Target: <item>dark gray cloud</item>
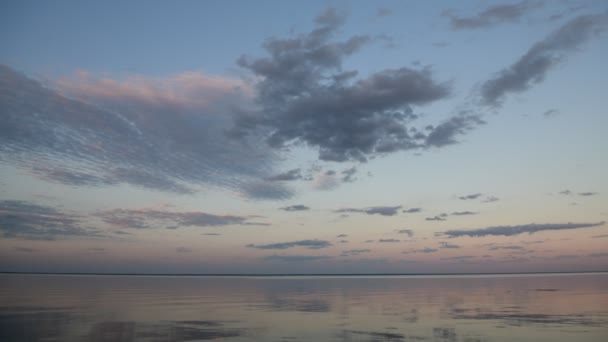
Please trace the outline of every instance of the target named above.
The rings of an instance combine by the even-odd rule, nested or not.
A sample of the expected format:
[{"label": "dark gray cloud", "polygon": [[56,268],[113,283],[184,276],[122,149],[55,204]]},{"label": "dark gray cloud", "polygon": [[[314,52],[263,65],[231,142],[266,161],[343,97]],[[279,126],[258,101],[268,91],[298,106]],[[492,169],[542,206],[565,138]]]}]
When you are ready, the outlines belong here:
[{"label": "dark gray cloud", "polygon": [[320,249],[329,247],[334,245],[328,241],[324,240],[319,240],[316,239],[312,240],[303,240],[287,242],[275,243],[263,245],[258,245],[250,244],[245,247],[248,247],[260,249],[286,249],[296,247],[305,247],[309,249]]},{"label": "dark gray cloud", "polygon": [[461,196],[458,198],[461,200],[467,200],[476,199],[483,195],[484,194],[478,193],[474,193],[476,194],[472,194]]},{"label": "dark gray cloud", "polygon": [[374,207],[369,207],[360,209],[354,208],[344,208],[333,211],[339,213],[364,213],[370,215],[378,214],[384,216],[392,216],[397,215],[402,206],[378,206]]},{"label": "dark gray cloud", "polygon": [[414,235],[414,231],[410,229],[403,229],[396,231],[401,234],[407,234],[408,237],[413,237]]},{"label": "dark gray cloud", "polygon": [[448,242],[440,242],[440,247],[438,248],[445,249],[458,249],[462,247],[460,245],[452,244]]},{"label": "dark gray cloud", "polygon": [[[269,56],[259,58],[241,57],[238,62],[240,66],[250,71],[260,80],[256,85],[258,96],[255,101],[260,107],[258,111],[240,111],[231,134],[236,137],[241,137],[254,133],[264,134],[269,145],[278,149],[296,143],[318,149],[320,160],[337,161],[364,161],[373,156],[397,151],[424,147],[425,134],[412,134],[406,125],[419,117],[413,113],[412,106],[428,104],[449,96],[449,84],[434,81],[429,67],[414,69],[406,67],[383,70],[365,77],[358,77],[357,70],[342,70],[343,60],[353,54],[374,39],[368,36],[354,36],[343,41],[331,41],[334,35],[344,21],[344,16],[333,9],[329,9],[317,19],[315,28],[310,32],[286,39],[271,38],[263,46]],[[331,20],[317,20],[320,18],[331,18]]]},{"label": "dark gray cloud", "polygon": [[511,66],[503,70],[495,77],[485,82],[482,86],[481,91],[482,101],[487,105],[496,106],[500,104],[505,96],[510,93],[520,93],[543,81],[547,72],[567,57],[567,53],[574,51],[587,41],[596,33],[604,28],[608,22],[608,14],[600,14],[596,15],[581,15],[569,21],[545,38],[535,44]]},{"label": "dark gray cloud", "polygon": [[588,228],[595,227],[604,225],[604,221],[596,223],[558,223],[554,224],[550,223],[546,224],[532,224],[509,226],[498,226],[476,229],[469,229],[449,230],[441,234],[450,237],[456,237],[467,236],[471,237],[494,236],[511,236],[526,233],[530,234],[541,231]]},{"label": "dark gray cloud", "polygon": [[555,116],[559,114],[559,110],[558,110],[554,108],[553,109],[545,110],[547,111],[543,112],[543,116],[547,118]]},{"label": "dark gray cloud", "polygon": [[462,211],[458,212],[453,212],[449,215],[460,216],[473,215],[477,215],[478,213],[470,211]]},{"label": "dark gray cloud", "polygon": [[306,211],[311,209],[307,206],[300,204],[297,205],[293,205],[285,207],[280,208],[281,210],[288,211]]},{"label": "dark gray cloud", "polygon": [[541,2],[535,1],[524,0],[516,3],[503,4],[499,4],[488,7],[469,17],[455,15],[453,10],[448,10],[443,12],[443,15],[450,19],[450,26],[452,30],[460,30],[485,28],[508,22],[512,22],[516,21],[526,14],[530,10],[538,6]]},{"label": "dark gray cloud", "polygon": [[139,229],[167,227],[171,229],[187,226],[208,227],[234,225],[268,225],[265,223],[249,222],[253,217],[230,215],[216,215],[198,211],[184,212],[167,211],[148,209],[113,209],[115,210],[100,211],[93,214],[93,216],[98,217],[104,222],[117,228],[130,228]]},{"label": "dark gray cloud", "polygon": [[[55,84],[59,90],[52,89],[3,65],[0,69],[0,160],[14,164],[45,180],[72,186],[106,186],[129,184],[147,189],[183,194],[189,194],[205,188],[218,188],[240,193],[253,198],[286,199],[294,194],[280,182],[262,182],[274,173],[275,165],[280,161],[277,154],[252,137],[247,141],[236,141],[223,134],[232,124],[232,106],[246,100],[245,90],[237,88],[243,82],[236,80],[217,80],[191,74],[179,75],[167,80],[141,79],[122,82],[85,76],[60,80]],[[245,186],[257,182],[261,182],[248,191],[242,190]]]},{"label": "dark gray cloud", "polygon": [[379,239],[378,242],[383,243],[387,243],[400,242],[400,240],[398,239],[391,238],[387,239]]},{"label": "dark gray cloud", "polygon": [[422,208],[410,208],[402,210],[403,213],[418,213],[422,211]]},{"label": "dark gray cloud", "polygon": [[30,240],[52,240],[70,238],[86,238],[101,237],[105,236],[98,231],[93,229],[83,227],[83,218],[77,215],[64,212],[52,207],[40,205],[31,202],[10,200],[0,200],[0,237]]},{"label": "dark gray cloud", "polygon": [[320,260],[328,259],[332,258],[331,256],[317,255],[270,255],[272,256],[267,256],[263,258],[266,260],[274,261],[289,262],[302,262]]},{"label": "dark gray cloud", "polygon": [[597,195],[600,193],[594,192],[582,192],[577,194],[580,196],[592,196]]},{"label": "dark gray cloud", "polygon": [[301,171],[298,167],[297,169],[293,169],[286,172],[269,177],[265,180],[274,181],[290,181],[299,180],[303,178],[301,174]]}]

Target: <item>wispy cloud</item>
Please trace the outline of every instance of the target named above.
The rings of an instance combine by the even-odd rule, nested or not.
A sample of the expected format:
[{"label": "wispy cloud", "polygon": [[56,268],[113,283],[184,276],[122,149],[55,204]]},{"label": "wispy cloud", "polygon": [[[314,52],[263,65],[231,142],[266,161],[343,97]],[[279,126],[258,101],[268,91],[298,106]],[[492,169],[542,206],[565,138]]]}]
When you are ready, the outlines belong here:
[{"label": "wispy cloud", "polygon": [[250,244],[245,247],[248,247],[260,249],[286,249],[296,247],[305,247],[309,249],[320,249],[329,247],[334,245],[330,242],[325,240],[319,240],[316,239],[312,240],[303,240],[286,242],[276,243],[261,245]]},{"label": "wispy cloud", "polygon": [[512,93],[520,93],[543,81],[548,71],[566,58],[567,54],[574,51],[592,37],[597,32],[604,29],[608,23],[608,14],[598,14],[596,15],[581,15],[569,21],[542,40],[533,45],[527,52],[508,68],[504,69],[495,77],[487,81],[482,85],[481,92],[483,102],[488,105],[498,106],[506,95]]},{"label": "wispy cloud", "polygon": [[400,229],[402,230],[397,230],[398,233],[403,234],[407,234],[408,237],[413,237],[414,235],[414,231],[410,229]]},{"label": "wispy cloud", "polygon": [[442,233],[444,235],[450,237],[456,237],[467,236],[471,237],[494,236],[511,236],[526,233],[532,234],[533,233],[543,231],[558,230],[573,229],[588,228],[601,226],[606,223],[602,221],[597,223],[562,223],[532,224],[509,226],[498,226],[476,229],[471,229],[449,230]]},{"label": "wispy cloud", "polygon": [[288,211],[307,211],[311,209],[309,207],[304,205],[299,204],[297,205],[293,205],[285,207],[280,208],[281,210]]},{"label": "wispy cloud", "polygon": [[0,200],[0,236],[4,238],[11,238],[29,240],[50,240],[70,238],[84,238],[105,237],[100,231],[89,228],[83,228],[83,218],[77,215],[64,212],[53,207],[40,205],[26,201]]},{"label": "wispy cloud", "polygon": [[273,255],[264,257],[265,260],[273,261],[288,262],[303,262],[319,260],[329,259],[333,258],[331,256],[307,255]]},{"label": "wispy cloud", "polygon": [[268,225],[265,223],[250,222],[250,220],[257,217],[246,216],[226,215],[218,215],[195,211],[186,212],[170,211],[151,209],[113,209],[115,210],[99,211],[93,214],[93,216],[99,217],[102,221],[117,228],[131,228],[140,229],[151,228],[191,226],[206,227],[237,225]]},{"label": "wispy cloud", "polygon": [[339,213],[364,213],[370,215],[378,214],[384,216],[392,216],[397,215],[402,206],[378,206],[374,207],[370,207],[358,209],[359,208],[344,208],[333,211]]},{"label": "wispy cloud", "polygon": [[417,208],[411,208],[403,209],[402,212],[405,213],[418,213],[422,211],[422,208],[415,207]]},{"label": "wispy cloud", "polygon": [[488,7],[471,16],[459,16],[455,14],[453,10],[448,10],[443,12],[443,15],[450,20],[450,27],[454,30],[479,29],[493,26],[504,23],[517,21],[529,11],[537,7],[541,3],[538,1],[533,1],[525,0],[515,3],[503,4],[499,4]]}]

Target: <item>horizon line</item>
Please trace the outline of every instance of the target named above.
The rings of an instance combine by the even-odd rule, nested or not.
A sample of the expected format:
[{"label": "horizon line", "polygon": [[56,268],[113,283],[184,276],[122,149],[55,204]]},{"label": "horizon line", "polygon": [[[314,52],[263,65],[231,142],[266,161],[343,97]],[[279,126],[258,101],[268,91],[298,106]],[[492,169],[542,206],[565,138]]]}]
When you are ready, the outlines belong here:
[{"label": "horizon line", "polygon": [[107,273],[85,272],[44,272],[10,271],[0,271],[0,274],[43,275],[80,275],[103,276],[189,276],[212,277],[270,277],[293,276],[297,277],[314,276],[463,276],[486,275],[519,275],[552,274],[578,274],[601,273],[608,273],[608,270],[596,270],[594,271],[557,271],[535,272],[487,272],[473,273],[469,272],[455,273],[292,273],[232,273],[141,273]]}]

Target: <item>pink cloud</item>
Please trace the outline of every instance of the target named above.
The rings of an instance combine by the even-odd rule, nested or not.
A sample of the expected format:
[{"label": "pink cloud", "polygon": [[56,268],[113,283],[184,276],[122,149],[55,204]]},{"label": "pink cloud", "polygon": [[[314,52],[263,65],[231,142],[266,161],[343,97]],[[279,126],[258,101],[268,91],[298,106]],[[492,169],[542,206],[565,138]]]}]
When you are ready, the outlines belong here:
[{"label": "pink cloud", "polygon": [[74,75],[58,79],[55,84],[60,92],[68,96],[95,102],[101,101],[108,102],[122,101],[126,100],[156,106],[176,106],[189,109],[209,106],[224,101],[229,97],[232,101],[236,98],[243,100],[253,97],[253,90],[251,86],[239,79],[207,75],[197,71],[186,71],[167,77],[130,76],[120,79],[115,79],[97,76],[87,71],[78,71]]}]

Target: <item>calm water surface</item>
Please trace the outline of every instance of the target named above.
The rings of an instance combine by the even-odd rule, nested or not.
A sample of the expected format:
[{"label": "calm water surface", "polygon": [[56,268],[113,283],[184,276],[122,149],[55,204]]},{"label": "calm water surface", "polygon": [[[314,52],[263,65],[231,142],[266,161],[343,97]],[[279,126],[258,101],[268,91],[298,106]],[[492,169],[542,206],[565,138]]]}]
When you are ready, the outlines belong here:
[{"label": "calm water surface", "polygon": [[0,275],[0,341],[195,341],[208,340],[243,341],[558,341],[608,341],[608,274],[572,274],[567,275],[449,276],[297,277],[200,277],[25,275]]}]

